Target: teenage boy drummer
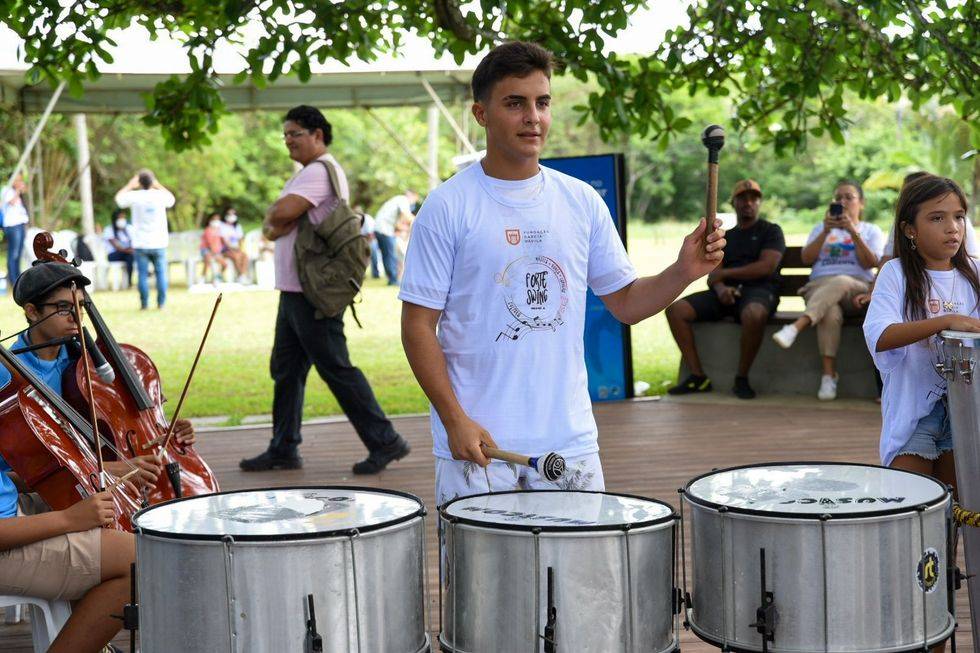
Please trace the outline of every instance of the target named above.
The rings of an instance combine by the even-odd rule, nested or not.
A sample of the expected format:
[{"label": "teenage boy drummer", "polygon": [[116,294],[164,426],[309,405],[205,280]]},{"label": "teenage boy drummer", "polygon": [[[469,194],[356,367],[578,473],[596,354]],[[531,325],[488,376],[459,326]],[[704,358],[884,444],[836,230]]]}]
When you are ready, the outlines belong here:
[{"label": "teenage boy drummer", "polygon": [[432,405],[431,421],[436,461],[436,500],[439,505],[452,498],[489,491],[557,488],[533,471],[506,464],[489,464],[481,444],[536,456],[553,450],[565,456],[567,471],[558,488],[602,491],[604,484],[584,362],[584,324],[587,287],[591,288],[618,320],[632,325],[663,310],[692,282],[713,270],[723,259],[724,232],[716,228],[704,245],[704,221],[684,240],[676,262],[657,275],[638,278],[603,201],[589,184],[538,165],[551,122],[551,54],[534,43],[512,42],[496,47],[480,62],[472,77],[473,115],[486,132],[487,156],[454,176],[428,196],[414,223],[401,286],[403,346],[414,373]]}]

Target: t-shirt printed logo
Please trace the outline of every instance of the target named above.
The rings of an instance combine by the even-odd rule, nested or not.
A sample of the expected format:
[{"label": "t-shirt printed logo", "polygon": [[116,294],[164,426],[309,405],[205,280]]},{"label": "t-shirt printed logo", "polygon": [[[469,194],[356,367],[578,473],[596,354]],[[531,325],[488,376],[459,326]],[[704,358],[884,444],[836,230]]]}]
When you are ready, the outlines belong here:
[{"label": "t-shirt printed logo", "polygon": [[930,313],[934,314],[938,314],[940,311],[940,301],[937,299],[928,299],[928,306]]},{"label": "t-shirt printed logo", "polygon": [[832,232],[826,239],[819,262],[820,265],[829,265],[848,264],[855,255],[856,251],[856,247],[852,239],[848,233],[846,236],[841,237]]},{"label": "t-shirt printed logo", "polygon": [[511,245],[516,246],[521,242],[521,233],[519,229],[506,229],[505,232],[506,241]]},{"label": "t-shirt printed logo", "polygon": [[501,287],[504,303],[513,319],[498,335],[495,341],[506,340],[515,341],[532,331],[556,331],[564,322],[564,315],[568,302],[568,282],[564,271],[560,264],[550,257],[540,255],[533,257],[524,256],[509,263],[503,272],[495,276],[495,282]]}]

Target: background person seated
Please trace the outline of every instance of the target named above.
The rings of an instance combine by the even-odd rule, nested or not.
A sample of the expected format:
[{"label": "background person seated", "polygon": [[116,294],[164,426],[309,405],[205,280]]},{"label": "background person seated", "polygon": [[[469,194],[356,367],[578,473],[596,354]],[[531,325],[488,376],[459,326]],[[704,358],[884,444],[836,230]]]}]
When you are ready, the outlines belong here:
[{"label": "background person seated", "polygon": [[200,250],[204,265],[204,280],[207,284],[209,272],[212,273],[212,283],[218,283],[218,273],[213,273],[213,264],[218,264],[222,281],[228,265],[228,259],[223,255],[227,247],[226,242],[222,235],[221,226],[222,222],[220,213],[212,213],[205,224],[201,239]]},{"label": "background person seated", "polygon": [[244,231],[238,220],[237,213],[233,208],[229,208],[226,212],[220,226],[222,236],[227,244],[223,254],[232,261],[235,267],[238,283],[249,283],[248,271],[249,261],[248,255],[242,248],[241,244],[244,237]]},{"label": "background person seated", "polygon": [[858,296],[869,292],[874,270],[882,254],[886,236],[878,226],[862,220],[865,203],[862,187],[855,181],[845,181],[838,184],[835,190],[832,204],[825,214],[823,222],[813,229],[801,254],[802,263],[812,265],[810,281],[798,291],[804,296],[806,308],[802,317],[773,334],[773,338],[782,348],[790,348],[801,331],[816,324],[818,347],[822,360],[822,376],[817,398],[824,400],[834,400],[837,393],[836,359],[840,342],[844,315],[860,313],[853,300]]},{"label": "background person seated", "polygon": [[666,315],[672,334],[691,373],[689,377],[668,391],[672,396],[712,390],[711,382],[704,373],[695,343],[692,323],[702,321],[717,321],[727,317],[735,318],[742,326],[739,366],[732,390],[735,395],[748,400],[757,396],[748,381],[749,370],[759,350],[768,318],[774,313],[778,305],[778,270],[785,248],[784,235],[779,225],[758,218],[762,195],[758,182],[746,178],[734,186],[731,199],[738,221],[737,227],[726,231],[726,245],[722,265],[708,276],[709,290],[690,295],[675,302],[667,308]]},{"label": "background person seated", "polygon": [[126,271],[126,287],[130,287],[132,283],[132,275],[135,258],[135,251],[132,245],[132,237],[126,211],[122,209],[116,209],[112,215],[112,222],[109,227],[103,230],[102,235],[105,244],[108,261],[113,262],[121,261],[125,263]]}]

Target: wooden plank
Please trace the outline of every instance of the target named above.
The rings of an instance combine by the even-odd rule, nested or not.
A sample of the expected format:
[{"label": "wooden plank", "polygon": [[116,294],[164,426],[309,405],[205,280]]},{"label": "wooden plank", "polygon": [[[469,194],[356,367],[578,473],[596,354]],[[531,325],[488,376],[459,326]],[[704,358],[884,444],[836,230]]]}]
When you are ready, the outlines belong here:
[{"label": "wooden plank", "polygon": [[[876,463],[881,417],[873,405],[851,402],[834,407],[826,404],[764,400],[740,402],[705,395],[694,400],[640,401],[600,404],[595,409],[607,489],[662,499],[677,508],[677,489],[693,477],[714,468],[771,461],[816,460]],[[345,422],[304,427],[304,469],[284,472],[244,473],[237,468],[238,459],[262,452],[268,442],[270,428],[262,427],[201,433],[199,450],[214,469],[224,490],[293,485],[362,485],[408,491],[422,498],[434,516],[434,466],[427,417],[406,417],[395,420],[396,428],[412,445],[414,453],[373,478],[353,476],[349,467],[366,454],[351,426]],[[436,519],[427,519],[430,578],[428,600],[434,622],[431,628],[438,628],[438,597]],[[29,626],[0,626],[0,650],[12,653],[30,653]],[[958,651],[972,651],[967,594],[962,590],[957,598],[960,629],[957,639]],[[684,653],[717,651],[686,631],[680,636]],[[121,647],[128,643],[124,635],[116,640]]]}]

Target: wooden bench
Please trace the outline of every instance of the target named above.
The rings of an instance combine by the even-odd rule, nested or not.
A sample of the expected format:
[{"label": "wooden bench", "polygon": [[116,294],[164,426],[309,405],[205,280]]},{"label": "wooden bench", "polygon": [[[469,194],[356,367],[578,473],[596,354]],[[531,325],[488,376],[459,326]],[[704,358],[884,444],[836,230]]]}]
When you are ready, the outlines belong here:
[{"label": "wooden bench", "polygon": [[[760,350],[750,370],[750,384],[761,395],[816,395],[822,371],[814,327],[804,330],[789,350],[782,349],[772,339],[772,334],[784,325],[792,323],[802,315],[802,300],[797,293],[809,279],[809,268],[801,260],[802,247],[787,247],[781,263],[780,306],[768,322]],[[715,391],[729,392],[737,369],[741,328],[733,319],[693,324],[696,344],[705,372],[712,381]],[[877,396],[873,363],[865,343],[862,328],[863,316],[845,317],[837,360],[838,376],[838,397],[873,398]],[[678,378],[682,380],[690,374],[681,360]],[[794,310],[785,303],[798,304],[800,310]]]}]

